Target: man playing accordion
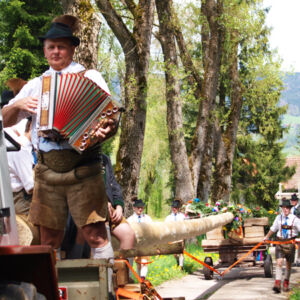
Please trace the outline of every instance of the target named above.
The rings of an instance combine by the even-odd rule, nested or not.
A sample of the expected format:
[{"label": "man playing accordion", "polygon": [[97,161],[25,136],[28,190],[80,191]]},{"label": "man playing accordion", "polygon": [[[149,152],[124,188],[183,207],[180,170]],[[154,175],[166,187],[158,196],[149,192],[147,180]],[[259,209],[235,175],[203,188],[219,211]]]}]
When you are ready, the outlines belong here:
[{"label": "man playing accordion", "polygon": [[[55,140],[39,134],[37,126],[37,109],[40,98],[42,82],[41,76],[31,80],[25,85],[17,96],[10,101],[8,105],[2,109],[4,126],[12,126],[23,118],[32,116],[32,142],[38,153],[38,162],[35,168],[35,183],[32,202],[29,214],[29,220],[40,227],[41,244],[50,245],[57,250],[57,257],[60,257],[60,246],[64,236],[64,230],[69,210],[77,226],[82,229],[84,237],[90,246],[93,258],[113,258],[113,251],[110,243],[107,238],[105,223],[108,214],[107,207],[107,198],[101,172],[100,155],[100,143],[117,129],[114,120],[108,119],[105,128],[98,128],[95,135],[98,142],[80,154],[74,151],[66,139]],[[56,72],[67,73],[76,73],[84,71],[84,67],[77,63],[73,62],[73,57],[76,46],[80,43],[79,39],[74,35],[70,27],[64,23],[63,18],[58,22],[53,22],[48,32],[40,38],[44,46],[44,54],[50,67],[43,75],[48,75]],[[94,71],[95,80],[100,83],[103,90],[108,91],[108,88],[100,73]]]}]

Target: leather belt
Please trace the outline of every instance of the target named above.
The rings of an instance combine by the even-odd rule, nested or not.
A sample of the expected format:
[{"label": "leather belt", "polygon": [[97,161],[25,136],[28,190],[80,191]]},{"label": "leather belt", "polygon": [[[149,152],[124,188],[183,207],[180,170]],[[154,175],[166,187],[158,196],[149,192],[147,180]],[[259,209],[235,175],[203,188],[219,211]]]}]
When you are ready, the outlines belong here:
[{"label": "leather belt", "polygon": [[56,150],[52,150],[48,152],[44,152],[40,151],[38,153],[38,162],[44,164],[52,170],[59,173],[63,173],[68,172],[75,168],[80,166],[87,165],[99,162],[100,164],[100,151],[98,148],[93,150],[83,152],[83,154],[79,154],[74,150],[70,149]]}]

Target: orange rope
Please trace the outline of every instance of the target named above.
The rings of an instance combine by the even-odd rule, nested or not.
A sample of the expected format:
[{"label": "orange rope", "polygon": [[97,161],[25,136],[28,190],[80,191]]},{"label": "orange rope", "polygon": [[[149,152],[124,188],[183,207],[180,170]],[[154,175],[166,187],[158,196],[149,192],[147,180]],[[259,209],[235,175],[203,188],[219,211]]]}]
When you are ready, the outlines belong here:
[{"label": "orange rope", "polygon": [[238,260],[233,264],[226,269],[221,273],[215,269],[204,262],[201,261],[189,253],[184,250],[183,253],[199,263],[213,271],[221,276],[223,276],[236,265],[243,260],[249,255],[263,244],[265,243],[272,244],[290,244],[292,243],[296,245],[297,248],[297,243],[295,240],[285,241],[273,241],[267,240],[265,241],[261,241]]},{"label": "orange rope", "polygon": [[221,273],[215,269],[204,262],[201,261],[189,253],[184,250],[183,249],[183,253],[191,258],[197,262],[208,268],[218,274],[221,275]]}]

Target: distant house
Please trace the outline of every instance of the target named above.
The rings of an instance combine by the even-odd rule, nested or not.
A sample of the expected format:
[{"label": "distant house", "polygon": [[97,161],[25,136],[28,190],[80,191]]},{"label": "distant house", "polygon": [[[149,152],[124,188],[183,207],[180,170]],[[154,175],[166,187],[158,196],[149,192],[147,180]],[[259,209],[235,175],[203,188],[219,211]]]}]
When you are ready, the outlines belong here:
[{"label": "distant house", "polygon": [[292,178],[290,178],[287,182],[281,183],[279,185],[279,190],[276,194],[275,196],[277,199],[281,199],[284,197],[290,199],[291,195],[297,191],[298,198],[300,195],[300,156],[294,156],[292,157],[287,157],[286,160],[286,166],[290,167],[295,166],[296,166],[296,171]]}]

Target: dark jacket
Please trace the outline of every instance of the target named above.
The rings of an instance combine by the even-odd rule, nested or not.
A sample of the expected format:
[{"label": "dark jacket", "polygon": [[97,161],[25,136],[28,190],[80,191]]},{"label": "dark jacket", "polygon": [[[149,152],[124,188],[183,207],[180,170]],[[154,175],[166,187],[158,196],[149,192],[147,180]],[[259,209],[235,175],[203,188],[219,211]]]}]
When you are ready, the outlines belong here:
[{"label": "dark jacket", "polygon": [[111,203],[114,208],[118,205],[124,207],[124,201],[123,199],[121,186],[119,184],[116,180],[110,158],[102,153],[102,163],[104,171],[104,178],[106,190],[106,193],[108,197],[109,202]]}]

